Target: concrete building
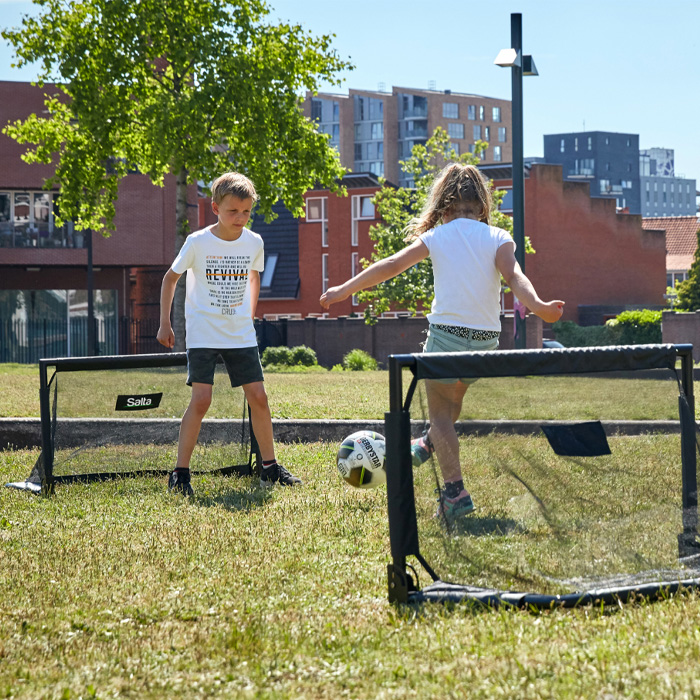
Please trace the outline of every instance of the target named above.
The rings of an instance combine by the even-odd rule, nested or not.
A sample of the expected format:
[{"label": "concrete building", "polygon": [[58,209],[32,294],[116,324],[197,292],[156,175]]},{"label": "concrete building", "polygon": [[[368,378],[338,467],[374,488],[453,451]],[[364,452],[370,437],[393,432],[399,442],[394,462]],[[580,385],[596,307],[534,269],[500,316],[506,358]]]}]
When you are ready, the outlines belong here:
[{"label": "concrete building", "polygon": [[639,136],[634,134],[594,131],[579,132],[544,135],[544,159],[546,163],[561,164],[564,179],[589,183],[591,197],[601,197],[613,199],[617,207],[632,214],[641,214],[639,158]]},{"label": "concrete building", "polygon": [[675,175],[674,156],[674,149],[656,148],[640,150],[640,179],[642,216],[647,217],[681,217],[694,216],[696,212],[696,180]]},{"label": "concrete building", "polygon": [[411,179],[402,172],[398,162],[410,157],[413,146],[424,143],[439,125],[446,130],[456,151],[462,153],[473,149],[475,142],[480,140],[488,142],[489,146],[482,158],[485,163],[508,162],[512,161],[511,128],[511,101],[465,93],[398,87],[393,87],[391,92],[350,90],[347,95],[329,93],[307,94],[304,105],[305,114],[317,122],[320,131],[329,135],[330,143],[338,149],[342,165],[356,172],[367,172],[384,177],[400,186],[413,186]]}]

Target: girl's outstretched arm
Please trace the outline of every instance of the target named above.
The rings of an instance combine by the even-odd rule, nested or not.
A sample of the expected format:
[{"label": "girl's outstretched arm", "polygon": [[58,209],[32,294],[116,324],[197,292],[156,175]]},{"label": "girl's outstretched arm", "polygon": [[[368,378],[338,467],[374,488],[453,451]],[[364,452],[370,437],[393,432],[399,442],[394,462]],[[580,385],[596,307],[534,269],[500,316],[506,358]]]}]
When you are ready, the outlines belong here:
[{"label": "girl's outstretched arm", "polygon": [[519,300],[528,308],[546,322],[552,323],[559,320],[563,312],[564,301],[556,300],[546,302],[540,299],[532,283],[523,272],[515,257],[515,243],[509,242],[501,245],[496,254],[496,266],[507,284]]},{"label": "girl's outstretched arm", "polygon": [[422,241],[417,240],[399,252],[374,263],[352,278],[340,285],[329,288],[320,298],[320,305],[326,309],[332,304],[342,301],[347,298],[366,288],[372,287],[396,276],[402,272],[426,258],[430,254],[427,247]]}]

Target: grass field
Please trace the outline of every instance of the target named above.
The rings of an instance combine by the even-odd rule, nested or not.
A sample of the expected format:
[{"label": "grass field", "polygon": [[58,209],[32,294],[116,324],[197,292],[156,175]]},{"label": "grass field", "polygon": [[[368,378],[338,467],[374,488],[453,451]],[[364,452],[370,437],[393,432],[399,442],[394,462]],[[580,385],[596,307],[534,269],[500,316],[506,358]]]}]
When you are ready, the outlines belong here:
[{"label": "grass field", "polygon": [[[302,489],[263,491],[250,478],[196,477],[194,500],[169,496],[161,479],[138,479],[58,488],[55,498],[47,499],[0,488],[0,697],[17,698],[447,698],[700,698],[700,597],[685,594],[652,604],[640,603],[619,608],[537,612],[480,609],[467,606],[394,607],[387,602],[386,564],[389,558],[385,488],[365,492],[348,488],[339,478],[334,466],[335,444],[279,445],[280,460],[306,481]],[[640,508],[641,500],[662,501],[678,480],[678,436],[624,438],[615,458],[587,473],[573,468],[558,480],[572,492],[580,533],[591,528],[587,503],[596,499],[620,523]],[[638,386],[604,383],[531,388],[525,378],[518,385],[481,382],[471,389],[466,413],[500,409],[504,417],[526,417],[528,411],[567,411],[571,417],[588,418],[594,404],[614,418],[634,417],[676,418],[675,387],[669,382],[641,381]],[[484,529],[458,532],[484,554],[508,561],[528,537],[532,546],[543,533],[518,510],[524,501],[504,498],[503,462],[523,473],[528,464],[514,462],[511,455],[539,455],[538,441],[490,436],[463,440],[464,453],[470,455],[478,511],[474,523],[513,519],[528,523],[528,529],[505,533]],[[386,407],[386,373],[352,375],[355,384],[361,379],[366,401],[352,403],[345,394],[342,374],[314,375],[271,375],[267,381],[272,405],[294,417],[382,417]],[[36,415],[36,374],[30,369],[1,369],[0,415],[12,415],[13,400],[29,415]],[[0,482],[26,476],[37,451],[0,452]],[[433,524],[426,515],[421,535],[436,566],[447,567],[444,540],[429,541]],[[432,508],[429,471],[419,474],[420,512]],[[635,535],[644,538],[654,523],[646,522]],[[553,403],[557,391],[566,394],[563,404]]]}]

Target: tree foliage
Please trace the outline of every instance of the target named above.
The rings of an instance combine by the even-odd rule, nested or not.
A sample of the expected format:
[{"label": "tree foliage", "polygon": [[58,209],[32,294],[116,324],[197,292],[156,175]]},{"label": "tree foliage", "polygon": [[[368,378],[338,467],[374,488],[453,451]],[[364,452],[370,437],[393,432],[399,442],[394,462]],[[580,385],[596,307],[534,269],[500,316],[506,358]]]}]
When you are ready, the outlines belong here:
[{"label": "tree foliage", "polygon": [[111,230],[118,181],[130,172],[142,172],[159,185],[168,173],[178,174],[178,185],[210,180],[232,168],[248,174],[257,184],[263,213],[269,213],[274,202],[281,198],[292,211],[301,212],[304,191],[319,181],[329,184],[343,172],[336,153],[299,110],[299,94],[305,89],[316,90],[320,79],[337,83],[334,73],[349,66],[331,49],[331,36],[316,38],[297,25],[264,23],[270,9],[258,0],[34,0],[43,11],[36,17],[24,17],[20,28],[1,32],[14,48],[20,65],[39,61],[41,83],[57,82],[56,90],[46,98],[47,116],[33,115],[6,128],[7,134],[29,146],[26,161],[48,163],[58,156],[54,181],[61,189],[61,214],[81,227],[105,232]]},{"label": "tree foliage", "polygon": [[698,245],[695,252],[693,262],[689,271],[688,278],[681,282],[676,284],[675,290],[677,294],[675,302],[673,306],[674,310],[689,311],[695,311],[700,309],[700,228],[697,232]]},{"label": "tree foliage", "polygon": [[[371,227],[369,234],[375,245],[370,261],[362,260],[364,266],[393,254],[405,247],[405,229],[410,220],[418,216],[423,208],[430,188],[438,172],[449,162],[478,165],[480,161],[480,155],[488,146],[488,142],[478,141],[475,145],[474,153],[457,154],[451,145],[447,132],[439,126],[424,145],[413,146],[411,158],[400,163],[404,172],[412,178],[415,186],[411,188],[390,186],[385,183],[375,196],[374,201],[380,223]],[[370,302],[365,310],[365,319],[369,322],[378,315],[390,309],[392,305],[415,314],[418,309],[430,307],[433,297],[433,275],[431,261],[427,258],[416,266],[374,288],[358,293],[359,302]],[[493,191],[494,209],[491,223],[512,233],[512,220],[497,209],[503,197],[503,192]],[[533,252],[528,241],[525,241],[529,252]]]}]

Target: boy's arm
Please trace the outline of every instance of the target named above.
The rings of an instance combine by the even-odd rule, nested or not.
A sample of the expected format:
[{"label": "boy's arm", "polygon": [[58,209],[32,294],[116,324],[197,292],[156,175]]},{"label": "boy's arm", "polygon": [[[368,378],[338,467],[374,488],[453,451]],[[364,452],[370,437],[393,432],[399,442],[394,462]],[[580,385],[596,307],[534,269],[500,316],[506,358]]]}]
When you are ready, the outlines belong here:
[{"label": "boy's arm", "polygon": [[523,272],[515,257],[515,244],[509,241],[500,246],[496,255],[496,266],[506,283],[511,289],[514,295],[528,308],[546,322],[552,323],[559,320],[563,312],[564,301],[558,300],[546,302],[540,299],[530,280]]},{"label": "boy's arm", "polygon": [[160,306],[160,326],[157,335],[157,340],[163,345],[169,348],[174,347],[175,341],[174,333],[170,321],[170,315],[175,289],[178,281],[181,275],[169,269],[164,276],[161,287]]},{"label": "boy's arm", "polygon": [[323,308],[329,308],[331,304],[339,302],[364,289],[374,286],[394,277],[428,257],[430,251],[422,241],[418,240],[397,253],[374,263],[352,278],[339,286],[330,287],[320,298],[320,303]]},{"label": "boy's arm", "polygon": [[260,289],[260,276],[258,271],[251,269],[249,275],[250,290],[251,310],[251,319],[255,319],[256,310]]}]

